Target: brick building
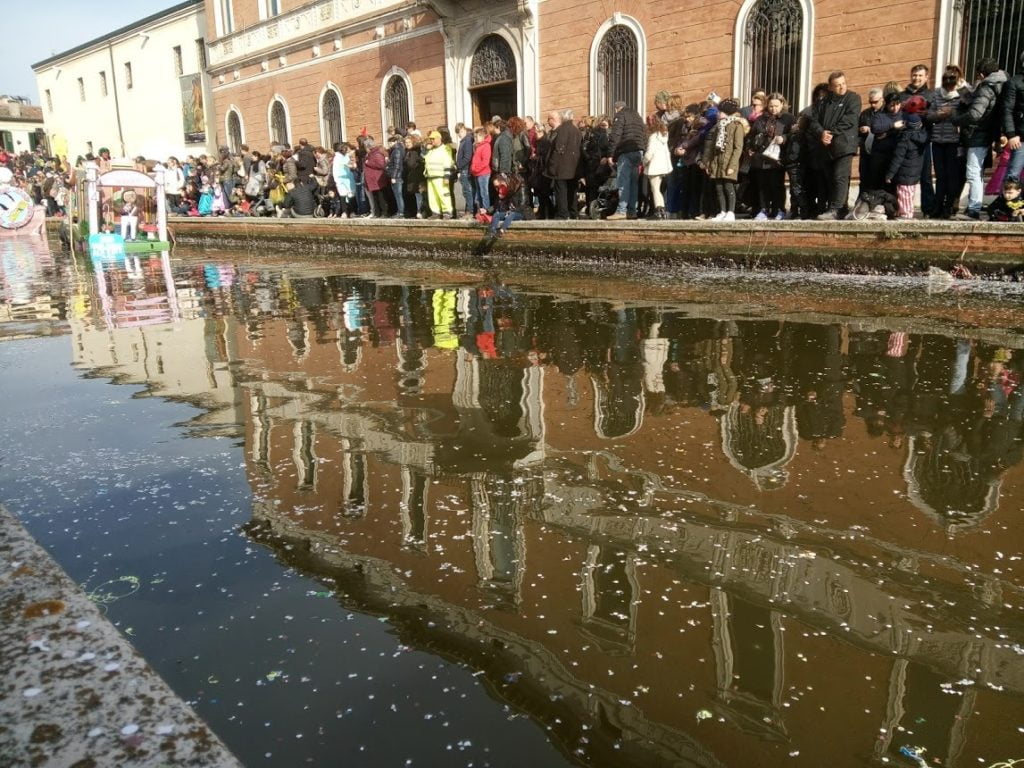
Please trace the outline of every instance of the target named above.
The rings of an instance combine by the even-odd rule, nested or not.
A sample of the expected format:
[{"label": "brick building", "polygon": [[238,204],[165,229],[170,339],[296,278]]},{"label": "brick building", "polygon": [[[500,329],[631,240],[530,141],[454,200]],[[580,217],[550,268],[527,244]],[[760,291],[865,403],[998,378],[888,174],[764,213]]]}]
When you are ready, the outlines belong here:
[{"label": "brick building", "polygon": [[579,114],[604,112],[620,97],[649,112],[656,91],[665,89],[695,101],[711,90],[744,98],[754,85],[782,91],[796,105],[805,105],[813,85],[842,68],[856,91],[906,77],[911,65],[924,62],[935,68],[957,61],[969,72],[980,56],[994,53],[1012,70],[1019,54],[1024,0],[869,0],[853,5],[833,0],[353,0],[209,0],[206,11],[210,30],[209,54],[219,143],[260,147],[305,138],[327,144],[365,129],[375,135],[409,118],[426,127],[459,122],[476,123],[493,114],[538,114],[549,109],[571,107]]}]

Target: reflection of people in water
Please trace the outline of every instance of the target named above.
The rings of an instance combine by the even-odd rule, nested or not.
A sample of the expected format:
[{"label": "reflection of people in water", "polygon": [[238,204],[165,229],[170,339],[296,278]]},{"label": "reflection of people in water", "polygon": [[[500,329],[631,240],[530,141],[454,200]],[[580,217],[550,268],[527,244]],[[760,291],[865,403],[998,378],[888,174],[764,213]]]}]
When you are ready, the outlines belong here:
[{"label": "reflection of people in water", "polygon": [[642,424],[645,404],[643,389],[643,373],[637,313],[634,309],[621,308],[613,311],[606,326],[604,337],[606,345],[601,356],[592,356],[589,366],[594,392],[594,425],[596,434],[601,438],[609,439],[627,436],[637,431]]},{"label": "reflection of people in water", "polygon": [[845,423],[843,400],[847,339],[844,328],[838,325],[801,325],[789,328],[789,340],[793,362],[793,397],[796,403],[796,418],[799,437],[811,441],[816,450],[823,448],[827,439],[841,437]]},{"label": "reflection of people in water", "polygon": [[1008,349],[980,350],[973,366],[961,361],[972,349],[969,343],[936,340],[931,346],[941,351],[947,345],[954,346],[956,363],[946,371],[949,392],[942,398],[935,398],[933,388],[925,395],[928,405],[939,404],[936,410],[917,409],[915,430],[910,441],[904,474],[911,502],[944,525],[950,532],[973,526],[998,507],[1001,475],[1024,458],[1024,393],[1021,389],[1021,373]]}]

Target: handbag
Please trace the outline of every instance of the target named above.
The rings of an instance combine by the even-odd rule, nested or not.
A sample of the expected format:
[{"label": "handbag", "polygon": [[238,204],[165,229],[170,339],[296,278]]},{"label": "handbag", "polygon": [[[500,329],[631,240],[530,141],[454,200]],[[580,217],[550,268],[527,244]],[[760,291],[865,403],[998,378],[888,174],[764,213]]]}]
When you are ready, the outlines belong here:
[{"label": "handbag", "polygon": [[781,155],[781,145],[773,141],[767,148],[763,150],[761,154],[763,159],[775,164],[779,164]]}]

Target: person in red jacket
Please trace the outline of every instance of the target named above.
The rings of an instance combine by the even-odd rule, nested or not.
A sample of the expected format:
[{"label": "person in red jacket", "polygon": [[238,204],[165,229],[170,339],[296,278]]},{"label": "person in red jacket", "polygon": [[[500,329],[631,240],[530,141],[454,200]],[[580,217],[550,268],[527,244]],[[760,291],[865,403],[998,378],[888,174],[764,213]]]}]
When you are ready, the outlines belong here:
[{"label": "person in red jacket", "polygon": [[490,193],[491,163],[492,155],[491,138],[485,128],[477,128],[474,132],[475,143],[470,168],[470,174],[473,180],[474,188],[474,204],[478,212],[482,210],[486,211],[490,209]]}]

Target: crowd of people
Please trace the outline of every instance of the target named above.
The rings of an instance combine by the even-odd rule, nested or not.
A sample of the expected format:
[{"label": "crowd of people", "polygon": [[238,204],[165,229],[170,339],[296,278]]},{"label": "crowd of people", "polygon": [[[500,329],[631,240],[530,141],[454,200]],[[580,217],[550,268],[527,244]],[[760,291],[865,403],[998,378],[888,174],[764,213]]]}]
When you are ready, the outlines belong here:
[{"label": "crowd of people", "polygon": [[[755,90],[746,106],[713,93],[693,104],[664,90],[655,95],[655,111],[645,117],[623,102],[615,102],[613,114],[578,118],[568,109],[550,112],[543,123],[531,117],[495,116],[483,126],[440,126],[422,133],[413,122],[389,129],[383,143],[365,131],[352,142],[339,142],[329,149],[301,140],[295,147],[273,146],[268,153],[242,145],[236,153],[223,146],[217,156],[170,158],[163,164],[170,213],[195,216],[248,215],[475,219],[489,224],[497,236],[518,219],[707,219],[732,222],[738,215],[760,219],[961,219],[1024,220],[1020,175],[1024,167],[1024,54],[1013,78],[992,57],[979,60],[973,85],[955,64],[947,67],[933,85],[927,64],[913,66],[907,84],[894,81],[868,91],[866,106],[838,70],[813,89],[811,103],[794,114],[785,94]],[[12,163],[54,214],[61,210],[70,172],[59,160],[21,159]],[[79,158],[77,165],[110,162],[103,149],[97,157]],[[855,160],[860,191],[850,200]],[[158,163],[137,159],[149,171]]]}]

